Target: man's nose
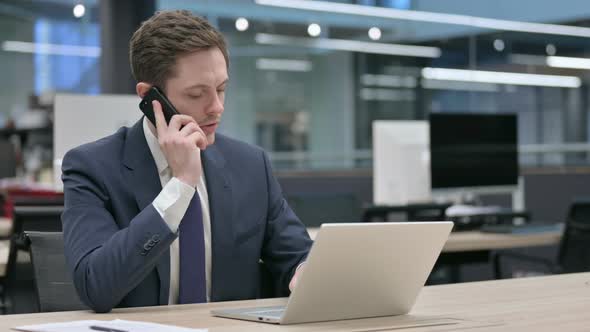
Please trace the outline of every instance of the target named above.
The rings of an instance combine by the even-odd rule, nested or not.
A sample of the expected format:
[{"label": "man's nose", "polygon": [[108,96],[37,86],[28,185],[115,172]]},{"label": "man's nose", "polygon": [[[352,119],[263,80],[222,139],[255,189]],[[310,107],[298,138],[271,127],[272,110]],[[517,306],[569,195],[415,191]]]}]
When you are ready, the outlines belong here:
[{"label": "man's nose", "polygon": [[219,95],[215,95],[215,96],[208,110],[208,113],[221,114],[224,110],[223,100],[221,99]]}]

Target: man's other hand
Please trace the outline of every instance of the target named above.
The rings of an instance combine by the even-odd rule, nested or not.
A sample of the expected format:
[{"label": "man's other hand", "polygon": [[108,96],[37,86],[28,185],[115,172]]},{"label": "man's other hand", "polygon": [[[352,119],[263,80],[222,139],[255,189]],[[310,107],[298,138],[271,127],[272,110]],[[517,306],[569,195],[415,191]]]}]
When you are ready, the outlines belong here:
[{"label": "man's other hand", "polygon": [[297,268],[294,275],[291,280],[289,284],[289,291],[292,292],[295,287],[299,277],[302,275],[305,265],[305,263],[301,263]]}]

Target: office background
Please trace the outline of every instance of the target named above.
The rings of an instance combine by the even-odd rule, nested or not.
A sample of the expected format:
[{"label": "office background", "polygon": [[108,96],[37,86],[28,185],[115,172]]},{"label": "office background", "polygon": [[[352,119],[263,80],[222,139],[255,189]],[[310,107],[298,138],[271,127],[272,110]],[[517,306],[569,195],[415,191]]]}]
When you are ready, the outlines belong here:
[{"label": "office background", "polygon": [[[230,79],[221,132],[267,149],[287,197],[306,225],[315,225],[327,221],[359,221],[365,206],[373,202],[373,170],[372,123],[376,120],[427,120],[429,114],[454,112],[495,114],[514,113],[518,115],[519,162],[525,206],[536,220],[563,222],[573,198],[588,195],[589,122],[588,61],[590,7],[585,0],[550,1],[546,0],[499,0],[491,2],[463,0],[383,0],[309,1],[319,5],[319,9],[285,8],[291,1],[210,0],[205,1],[171,0],[6,0],[0,1],[0,125],[3,140],[9,141],[15,150],[15,174],[6,174],[39,182],[51,182],[54,164],[52,114],[55,93],[98,94],[134,94],[134,83],[128,66],[128,40],[141,21],[160,9],[188,9],[207,18],[226,36],[230,47]],[[482,195],[483,203],[512,207],[512,199],[506,194]],[[493,80],[478,77],[475,71],[495,72]],[[345,5],[362,5],[366,12],[352,10]],[[513,78],[512,73],[531,75]],[[442,68],[462,71],[436,71]],[[556,248],[546,249],[551,256]]]},{"label": "office background", "polygon": [[[186,8],[207,17],[227,36],[231,52],[231,78],[222,130],[235,137],[261,146],[271,152],[276,169],[299,171],[332,170],[362,170],[371,168],[371,123],[375,120],[425,119],[430,112],[519,113],[520,162],[525,168],[579,166],[587,164],[588,101],[587,68],[559,68],[547,63],[551,56],[584,58],[587,48],[587,37],[487,29],[450,24],[370,17],[266,6],[248,0],[196,1],[165,0],[157,1],[17,1],[5,0],[0,3],[2,44],[1,63],[4,80],[0,90],[3,106],[0,112],[0,126],[31,127],[37,121],[26,111],[51,104],[53,93],[65,92],[89,94],[134,92],[126,55],[128,38],[140,21],[158,9]],[[331,1],[335,4],[357,3],[376,8],[391,8],[475,16],[505,20],[564,24],[583,27],[588,24],[590,10],[584,1],[497,1],[492,4],[462,0],[436,1],[375,1]],[[435,67],[580,77],[580,86],[568,87],[534,85],[518,85],[485,83],[445,82],[425,77],[424,67]],[[329,50],[326,45],[298,47],[297,37],[303,43],[324,38],[373,43],[396,43],[429,47],[414,51],[408,56],[369,53],[390,50],[373,50],[352,44],[362,52]],[[84,4],[84,15],[77,19],[73,14],[73,4]],[[319,24],[319,37],[311,37],[307,30],[311,23]]]}]

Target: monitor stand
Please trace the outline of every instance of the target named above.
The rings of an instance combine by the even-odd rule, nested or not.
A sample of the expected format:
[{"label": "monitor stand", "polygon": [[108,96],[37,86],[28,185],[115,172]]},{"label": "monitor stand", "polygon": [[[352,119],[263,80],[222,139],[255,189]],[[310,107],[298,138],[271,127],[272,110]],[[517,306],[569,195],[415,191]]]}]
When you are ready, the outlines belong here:
[{"label": "monitor stand", "polygon": [[439,203],[449,203],[455,205],[483,205],[479,197],[475,192],[467,190],[461,189],[461,190],[445,191],[441,193],[435,192],[432,193],[432,197],[434,202]]}]

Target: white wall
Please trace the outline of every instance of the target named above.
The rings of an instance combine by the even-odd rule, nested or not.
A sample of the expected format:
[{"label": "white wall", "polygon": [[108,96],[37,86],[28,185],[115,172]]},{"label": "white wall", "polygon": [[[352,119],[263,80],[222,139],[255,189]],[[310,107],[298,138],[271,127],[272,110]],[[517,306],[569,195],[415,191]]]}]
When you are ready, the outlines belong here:
[{"label": "white wall", "polygon": [[138,106],[140,101],[139,97],[132,95],[102,95],[96,96],[65,94],[58,94],[55,99],[54,138],[54,180],[58,190],[61,186],[61,160],[67,151],[82,144],[91,142],[114,133],[122,126],[132,126],[142,115]]},{"label": "white wall", "polygon": [[411,203],[429,202],[431,198],[430,155],[429,142],[430,138],[428,121],[391,121],[381,120],[373,122],[373,199],[375,205],[403,205]]}]

